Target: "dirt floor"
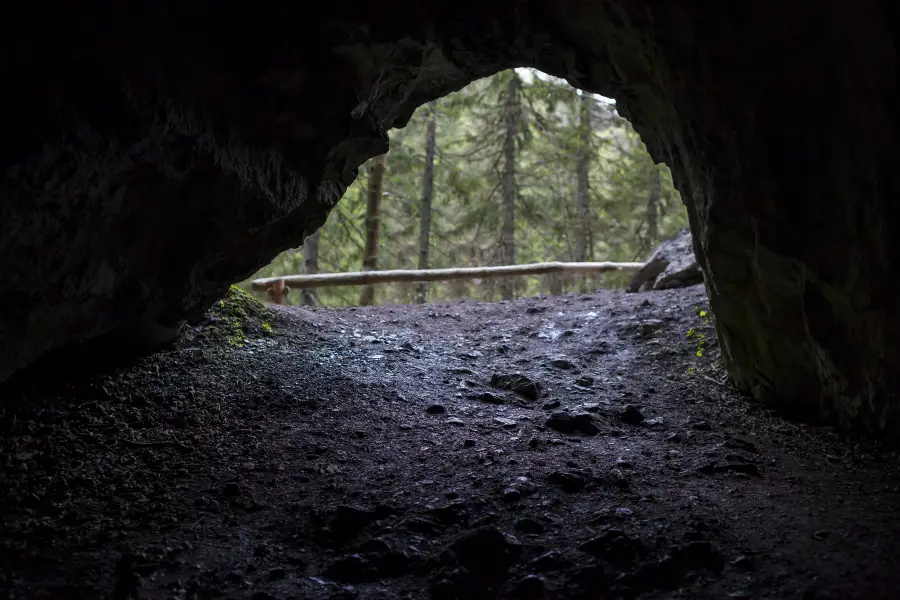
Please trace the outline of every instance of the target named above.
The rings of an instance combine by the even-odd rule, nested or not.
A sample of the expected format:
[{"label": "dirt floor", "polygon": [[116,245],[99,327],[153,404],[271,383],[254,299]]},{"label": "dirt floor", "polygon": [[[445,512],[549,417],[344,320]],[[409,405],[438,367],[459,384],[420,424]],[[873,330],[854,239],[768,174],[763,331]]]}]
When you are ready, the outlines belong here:
[{"label": "dirt floor", "polygon": [[900,477],[896,452],[824,429],[789,423],[742,398],[725,385],[702,286],[632,295],[609,291],[493,304],[472,303],[332,310],[279,307],[271,314],[217,307],[173,349],[105,373],[17,382],[0,389],[1,598],[177,598],[332,599],[742,598],[864,599],[900,598]]}]

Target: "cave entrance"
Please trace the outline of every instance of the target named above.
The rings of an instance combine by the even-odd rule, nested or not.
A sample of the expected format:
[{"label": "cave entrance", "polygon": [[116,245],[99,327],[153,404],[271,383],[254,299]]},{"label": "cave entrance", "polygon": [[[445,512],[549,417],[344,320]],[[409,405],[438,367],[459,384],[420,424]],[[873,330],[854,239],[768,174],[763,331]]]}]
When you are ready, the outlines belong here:
[{"label": "cave entrance", "polygon": [[[565,81],[533,69],[521,68],[497,73],[420,107],[402,128],[390,130],[391,151],[366,162],[322,228],[307,238],[303,248],[287,250],[240,285],[247,291],[258,288],[257,297],[289,305],[350,306],[360,304],[391,305],[430,301],[473,300],[487,301],[592,290],[601,287],[621,290],[633,278],[638,265],[663,241],[674,237],[688,225],[687,213],[666,166],[655,163],[629,122],[616,112],[615,100],[577,90]],[[473,274],[471,278],[417,283],[411,280],[374,285],[299,288],[299,277],[275,288],[268,282],[285,275],[404,270],[395,277],[411,279],[421,269],[455,271],[495,265],[534,265],[538,263],[587,263],[597,261],[616,263],[621,269],[598,274],[560,273],[504,278]],[[353,281],[349,274],[341,282]]]}]

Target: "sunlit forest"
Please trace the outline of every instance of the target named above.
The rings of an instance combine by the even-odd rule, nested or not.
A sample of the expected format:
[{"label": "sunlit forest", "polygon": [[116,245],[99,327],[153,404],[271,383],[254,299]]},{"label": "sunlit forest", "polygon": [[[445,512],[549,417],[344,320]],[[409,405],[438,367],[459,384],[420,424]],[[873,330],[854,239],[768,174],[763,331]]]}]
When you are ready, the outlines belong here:
[{"label": "sunlit forest", "polygon": [[[300,248],[285,251],[252,278],[308,273],[332,273],[369,270],[469,267],[544,262],[643,261],[658,244],[688,225],[686,212],[666,166],[654,164],[640,138],[608,98],[583,93],[563,81],[529,69],[515,69],[474,82],[462,90],[420,107],[405,128],[390,130],[390,152],[367,162],[322,229]],[[554,275],[322,288],[290,294],[286,303],[331,306],[433,302],[467,299],[488,301],[623,286],[631,273],[616,272],[603,274]]]}]

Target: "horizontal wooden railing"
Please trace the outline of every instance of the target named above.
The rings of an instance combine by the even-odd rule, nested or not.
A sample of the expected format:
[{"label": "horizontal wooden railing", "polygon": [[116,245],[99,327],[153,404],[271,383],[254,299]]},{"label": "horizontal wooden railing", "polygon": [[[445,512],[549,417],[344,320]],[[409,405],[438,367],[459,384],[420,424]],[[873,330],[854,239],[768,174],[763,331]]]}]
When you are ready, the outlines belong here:
[{"label": "horizontal wooden railing", "polygon": [[256,279],[251,282],[251,289],[258,291],[280,290],[285,287],[295,289],[401,282],[428,282],[478,278],[541,275],[555,273],[598,273],[627,270],[638,270],[646,265],[641,262],[548,262],[517,265],[419,270],[393,270],[291,275]]}]

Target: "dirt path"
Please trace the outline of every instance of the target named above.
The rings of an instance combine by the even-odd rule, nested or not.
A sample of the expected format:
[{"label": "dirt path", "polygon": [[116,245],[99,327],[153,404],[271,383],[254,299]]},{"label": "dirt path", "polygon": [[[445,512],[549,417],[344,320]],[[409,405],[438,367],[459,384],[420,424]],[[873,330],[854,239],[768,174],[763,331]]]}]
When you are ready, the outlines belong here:
[{"label": "dirt path", "polygon": [[900,587],[900,476],[895,453],[822,429],[788,423],[743,400],[722,384],[702,287],[630,295],[608,292],[493,304],[459,304],[331,310],[280,309],[258,333],[227,347],[206,334],[222,322],[215,314],[190,331],[179,348],[112,372],[64,381],[43,381],[0,388],[0,484],[6,491],[0,503],[0,589],[11,598],[485,599],[490,598],[897,598]]}]

